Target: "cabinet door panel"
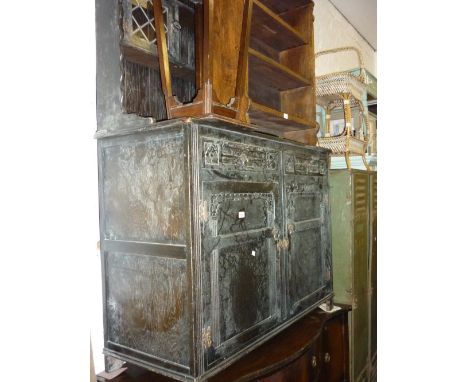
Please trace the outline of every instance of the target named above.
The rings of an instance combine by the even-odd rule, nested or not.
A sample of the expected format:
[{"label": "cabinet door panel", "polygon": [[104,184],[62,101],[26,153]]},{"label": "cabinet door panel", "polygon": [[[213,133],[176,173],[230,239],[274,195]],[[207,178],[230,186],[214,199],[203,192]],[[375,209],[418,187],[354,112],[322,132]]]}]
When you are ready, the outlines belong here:
[{"label": "cabinet door panel", "polygon": [[371,209],[370,212],[371,222],[370,253],[370,285],[372,294],[371,297],[371,312],[370,316],[371,328],[371,355],[373,363],[374,363],[377,351],[377,174],[375,173],[370,178],[371,182],[370,187],[371,191],[370,198]]},{"label": "cabinet door panel", "polygon": [[276,219],[279,197],[278,187],[276,183],[251,183],[228,181],[203,182],[203,204],[207,206],[207,216],[203,231],[203,261],[204,265],[203,284],[211,294],[204,296],[204,328],[210,328],[214,353],[210,363],[229,354],[266,331],[277,323],[279,318],[277,254],[273,230],[279,231]]},{"label": "cabinet door panel", "polygon": [[328,200],[322,196],[327,187],[325,175],[326,162],[310,152],[299,150],[284,152],[284,175],[285,225],[288,247],[285,252],[286,260],[286,315],[291,316],[315,304],[327,294],[330,280],[329,264],[326,260],[327,256],[327,241],[324,233],[328,228],[328,219],[326,219],[326,204]]},{"label": "cabinet door panel", "polygon": [[290,304],[289,308],[291,313],[297,310],[301,310],[301,304],[307,304],[308,300],[312,299],[324,286],[323,279],[323,267],[321,255],[321,229],[319,221],[314,224],[305,225],[299,229],[296,227],[294,231],[289,234],[290,246],[288,260],[289,300]]}]

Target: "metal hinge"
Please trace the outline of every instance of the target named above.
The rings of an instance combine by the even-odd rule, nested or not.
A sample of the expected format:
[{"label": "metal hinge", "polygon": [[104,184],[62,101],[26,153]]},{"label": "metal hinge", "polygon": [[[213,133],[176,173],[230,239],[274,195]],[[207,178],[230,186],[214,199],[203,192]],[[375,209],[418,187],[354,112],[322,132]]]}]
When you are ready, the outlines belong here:
[{"label": "metal hinge", "polygon": [[212,343],[211,327],[209,326],[207,327],[202,329],[202,342],[204,349],[207,349],[212,346],[213,342]]},{"label": "metal hinge", "polygon": [[204,200],[200,203],[199,208],[199,213],[200,221],[204,223],[208,221],[209,214],[208,207],[208,202],[205,200]]},{"label": "metal hinge", "polygon": [[277,240],[277,248],[278,250],[287,249],[289,248],[289,240],[285,238],[286,239],[283,239]]}]

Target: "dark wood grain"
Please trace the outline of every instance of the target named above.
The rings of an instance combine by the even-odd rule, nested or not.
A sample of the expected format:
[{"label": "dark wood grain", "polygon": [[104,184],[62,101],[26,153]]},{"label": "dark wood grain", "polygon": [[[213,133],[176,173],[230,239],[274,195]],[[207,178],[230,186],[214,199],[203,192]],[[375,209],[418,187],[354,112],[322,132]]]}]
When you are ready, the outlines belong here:
[{"label": "dark wood grain", "polygon": [[256,81],[279,90],[285,90],[297,88],[309,85],[308,80],[288,67],[277,62],[251,48],[249,51],[249,70],[251,78],[255,78]]},{"label": "dark wood grain", "polygon": [[286,0],[288,1],[282,0],[259,0],[274,11],[278,13],[286,11],[295,8],[308,4],[313,3],[311,0]]},{"label": "dark wood grain", "polygon": [[275,47],[276,50],[280,51],[305,44],[306,40],[302,34],[277,15],[270,10],[259,1],[254,0],[253,14],[252,33],[258,38],[268,43],[268,45]]},{"label": "dark wood grain", "polygon": [[[348,324],[347,319],[349,307],[343,306],[342,310],[330,314],[318,309],[303,318],[255,350],[245,356],[218,374],[207,379],[208,382],[246,382],[250,381],[269,382],[307,382],[311,381],[332,382],[340,382],[349,380],[348,357]],[[174,382],[174,380],[130,365],[128,370],[118,377],[111,382]]]},{"label": "dark wood grain", "polygon": [[171,118],[171,110],[170,106],[171,104],[169,100],[173,97],[172,89],[171,76],[169,64],[169,60],[166,36],[164,29],[164,21],[162,11],[162,4],[161,0],[153,0],[154,18],[157,41],[157,47],[160,71],[161,79],[162,89],[166,102],[166,109],[168,118]]}]

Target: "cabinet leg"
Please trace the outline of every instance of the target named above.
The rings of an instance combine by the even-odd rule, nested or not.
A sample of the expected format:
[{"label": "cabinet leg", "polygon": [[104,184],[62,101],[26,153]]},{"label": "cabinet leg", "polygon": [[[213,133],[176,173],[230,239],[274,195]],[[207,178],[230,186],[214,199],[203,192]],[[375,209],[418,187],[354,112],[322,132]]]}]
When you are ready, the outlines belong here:
[{"label": "cabinet leg", "polygon": [[110,373],[121,368],[122,368],[125,363],[126,362],[117,359],[113,357],[106,355],[105,358],[105,371],[106,373]]}]

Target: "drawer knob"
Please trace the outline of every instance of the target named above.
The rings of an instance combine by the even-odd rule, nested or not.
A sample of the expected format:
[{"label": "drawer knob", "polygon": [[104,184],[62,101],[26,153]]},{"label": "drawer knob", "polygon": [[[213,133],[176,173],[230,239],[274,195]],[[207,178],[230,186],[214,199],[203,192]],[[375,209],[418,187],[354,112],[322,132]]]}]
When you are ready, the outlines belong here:
[{"label": "drawer knob", "polygon": [[330,362],[331,358],[330,354],[327,352],[326,352],[324,357],[324,361],[327,363]]},{"label": "drawer knob", "polygon": [[314,355],[311,360],[312,367],[315,368],[317,365],[317,357]]}]

